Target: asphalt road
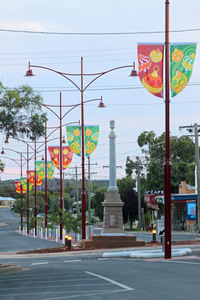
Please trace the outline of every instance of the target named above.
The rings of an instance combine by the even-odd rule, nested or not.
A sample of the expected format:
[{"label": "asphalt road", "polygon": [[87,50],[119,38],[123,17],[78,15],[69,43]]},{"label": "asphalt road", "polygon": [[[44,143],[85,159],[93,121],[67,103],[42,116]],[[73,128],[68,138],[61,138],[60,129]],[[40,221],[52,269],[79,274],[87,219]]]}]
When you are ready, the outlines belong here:
[{"label": "asphalt road", "polygon": [[0,300],[21,300],[25,299],[34,300],[59,300],[63,299],[92,300],[161,300],[176,299],[184,300],[188,299],[199,300],[199,285],[200,263],[199,257],[192,256],[171,260],[148,260],[122,259],[103,259],[99,257],[81,256],[64,257],[59,255],[52,258],[43,257],[37,258],[20,258],[7,259],[6,262],[11,263],[20,264],[29,270],[13,273],[8,273],[0,274]]},{"label": "asphalt road", "polygon": [[22,251],[38,249],[49,248],[57,247],[60,244],[42,239],[38,238],[33,238],[19,234],[17,231],[20,223],[20,219],[19,216],[8,208],[0,208],[0,252],[11,252]]},{"label": "asphalt road", "polygon": [[[73,253],[58,253],[50,255],[27,255],[23,256],[17,255],[3,255],[2,252],[33,249],[38,248],[54,247],[56,243],[32,238],[19,235],[16,231],[18,227],[19,217],[8,209],[0,209],[0,264],[20,265],[25,269],[22,271],[7,273],[0,273],[0,300],[59,300],[63,299],[92,300],[160,300],[177,299],[184,300],[188,299],[199,300],[200,251],[200,246],[192,246],[192,252],[190,255],[169,260],[159,259],[148,259],[112,258],[108,259],[102,258],[102,253],[93,251],[85,253],[71,252]],[[145,233],[141,234],[144,238]]]}]

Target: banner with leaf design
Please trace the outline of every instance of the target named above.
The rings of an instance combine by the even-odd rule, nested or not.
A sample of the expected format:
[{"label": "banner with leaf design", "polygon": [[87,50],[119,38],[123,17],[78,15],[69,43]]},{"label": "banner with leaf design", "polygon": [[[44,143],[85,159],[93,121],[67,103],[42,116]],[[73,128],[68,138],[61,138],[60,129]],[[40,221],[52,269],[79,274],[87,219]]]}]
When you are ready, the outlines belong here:
[{"label": "banner with leaf design", "polygon": [[[45,163],[42,159],[41,161],[35,161],[36,167],[36,171],[38,178],[43,180],[45,177]],[[53,161],[47,161],[47,178],[48,180],[52,179],[54,173],[55,167],[55,165],[51,162]]]},{"label": "banner with leaf design", "polygon": [[[85,146],[85,155],[88,156],[93,153],[96,148],[98,143],[99,131],[99,125],[87,125],[84,127],[85,135],[85,140],[84,138]],[[68,145],[69,143],[70,149],[71,149],[73,153],[78,154],[76,155],[81,156],[81,126],[79,125],[77,126],[66,126]]]},{"label": "banner with leaf design", "polygon": [[51,162],[53,161],[47,161],[47,178],[48,180],[52,179],[55,169],[55,165]]},{"label": "banner with leaf design", "polygon": [[160,44],[138,44],[138,73],[140,80],[145,88],[151,93],[155,96],[163,98],[163,63],[164,45]]},{"label": "banner with leaf design", "polygon": [[171,57],[170,63],[171,95],[172,97],[176,96],[179,93],[185,88],[189,81],[192,74],[193,66],[195,58],[196,52],[196,44],[194,43],[186,43],[182,44],[171,44],[170,47],[170,59]]},{"label": "banner with leaf design", "polygon": [[[23,188],[26,192],[27,190],[27,181],[28,183],[27,177],[21,177],[20,180],[22,186],[22,190]],[[29,187],[29,191],[31,191],[31,190],[33,186],[34,185],[29,184],[28,187]]]},{"label": "banner with leaf design", "polygon": [[74,153],[79,156],[81,156],[81,126],[79,125],[75,126],[76,125],[72,126],[66,126],[67,136],[67,138],[68,144],[73,153]]},{"label": "banner with leaf design", "polygon": [[[29,182],[32,186],[35,184],[35,171],[33,170],[29,170],[25,171],[27,172],[27,178]],[[36,175],[36,184],[37,186],[41,186],[43,181],[43,180],[39,178],[37,174]]]},{"label": "banner with leaf design", "polygon": [[35,161],[36,173],[38,177],[38,178],[43,180],[45,177],[45,164],[43,160],[39,161]]},{"label": "banner with leaf design", "polygon": [[[57,169],[61,168],[60,167],[60,146],[49,146],[48,148],[51,160]],[[69,146],[63,146],[62,149],[62,168],[63,170],[67,168],[70,164],[72,160],[73,154],[73,153]]]},{"label": "banner with leaf design", "polygon": [[[21,194],[21,181],[19,180],[17,181],[15,181],[15,188],[17,193],[20,194]],[[22,194],[25,194],[26,192],[26,190],[22,188]]]}]

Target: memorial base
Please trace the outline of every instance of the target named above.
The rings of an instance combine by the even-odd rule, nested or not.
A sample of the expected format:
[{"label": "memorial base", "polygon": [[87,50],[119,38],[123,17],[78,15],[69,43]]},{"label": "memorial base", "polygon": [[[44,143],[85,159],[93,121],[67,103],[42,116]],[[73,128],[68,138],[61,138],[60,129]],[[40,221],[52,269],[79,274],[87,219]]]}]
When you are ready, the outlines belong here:
[{"label": "memorial base", "polygon": [[90,239],[91,240],[83,240],[83,248],[86,249],[99,249],[114,248],[133,247],[141,247],[145,246],[145,242],[141,240],[136,240],[136,236],[132,235],[126,235],[120,236],[114,235],[92,235]]}]

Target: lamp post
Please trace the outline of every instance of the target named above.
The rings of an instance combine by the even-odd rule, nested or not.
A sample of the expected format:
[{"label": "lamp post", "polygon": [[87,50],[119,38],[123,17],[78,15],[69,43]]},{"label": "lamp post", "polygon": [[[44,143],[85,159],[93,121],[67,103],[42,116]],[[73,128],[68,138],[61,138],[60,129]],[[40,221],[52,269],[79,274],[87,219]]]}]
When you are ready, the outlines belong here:
[{"label": "lamp post", "polygon": [[[80,91],[81,95],[81,136],[82,146],[81,150],[82,170],[82,239],[85,239],[86,237],[85,227],[86,223],[85,208],[85,155],[84,134],[84,93],[91,84],[104,75],[109,73],[113,71],[125,68],[133,68],[133,69],[130,76],[137,76],[137,73],[135,69],[135,63],[132,64],[134,65],[129,65],[117,67],[103,72],[86,74],[83,69],[83,57],[81,57],[81,73],[77,74],[72,74],[58,71],[51,68],[46,67],[37,65],[31,65],[29,61],[28,68],[28,69],[25,76],[29,77],[34,76],[34,75],[31,68],[38,68],[46,70],[51,71],[59,75],[60,75],[69,81]],[[71,76],[80,76],[81,80],[81,84],[80,87],[69,77],[73,77]],[[83,80],[84,76],[92,76],[93,78],[89,83],[84,86],[84,82]]]},{"label": "lamp post", "polygon": [[[51,105],[43,104],[43,106],[52,112],[59,120],[59,127],[49,127],[47,128],[47,122],[45,125],[45,205],[46,209],[45,216],[45,226],[47,226],[47,140],[58,128],[60,131],[59,139],[60,141],[60,159],[59,157],[60,165],[60,219],[61,221],[64,205],[63,190],[63,186],[62,165],[62,159],[63,155],[62,150],[62,144],[66,142],[62,136],[62,127],[71,124],[78,123],[80,122],[73,122],[65,124],[62,122],[66,115],[68,114],[74,109],[80,105],[80,103],[72,105],[62,105],[62,96],[60,92],[60,101],[59,105]],[[104,105],[102,101],[102,97],[99,99],[92,99],[84,101],[84,103],[92,102],[95,101],[100,100],[99,107],[104,107]],[[63,114],[61,109],[64,107],[70,108],[69,109],[69,110]],[[62,241],[62,224],[60,221],[60,238]],[[47,137],[47,129],[50,129],[54,129]],[[59,107],[59,114],[56,113],[54,109]]]},{"label": "lamp post", "polygon": [[170,73],[169,70],[169,4],[170,6],[169,0],[166,0],[165,5],[165,47],[166,45],[165,52],[165,149],[164,178],[165,188],[164,192],[165,198],[165,259],[171,259],[171,174],[170,151],[170,121],[170,114],[169,85],[170,87],[169,80]]}]

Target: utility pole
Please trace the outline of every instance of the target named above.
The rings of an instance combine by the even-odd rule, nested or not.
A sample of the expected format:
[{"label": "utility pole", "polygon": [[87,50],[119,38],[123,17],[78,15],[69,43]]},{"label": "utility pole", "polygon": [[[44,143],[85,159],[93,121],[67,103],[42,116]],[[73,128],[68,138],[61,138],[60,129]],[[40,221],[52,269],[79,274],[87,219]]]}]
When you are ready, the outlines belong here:
[{"label": "utility pole", "polygon": [[192,135],[186,135],[188,136],[195,137],[195,157],[196,161],[197,179],[197,194],[196,211],[196,226],[199,231],[200,225],[200,172],[199,155],[199,146],[198,137],[198,133],[200,130],[200,125],[199,125],[196,123],[193,124],[195,125],[185,126],[180,126],[179,129],[185,128],[191,133],[195,133]]},{"label": "utility pole", "polygon": [[[91,174],[98,174],[96,173],[98,172],[93,172],[91,173],[90,168],[91,165],[90,160],[90,156],[86,157],[88,158],[88,220],[90,224],[91,216],[91,194],[90,196],[91,192]],[[98,163],[94,164],[92,165],[98,165],[96,164]]]},{"label": "utility pole", "polygon": [[138,229],[141,230],[141,200],[140,185],[140,172],[141,162],[138,156],[137,159],[137,184],[138,200]]}]

